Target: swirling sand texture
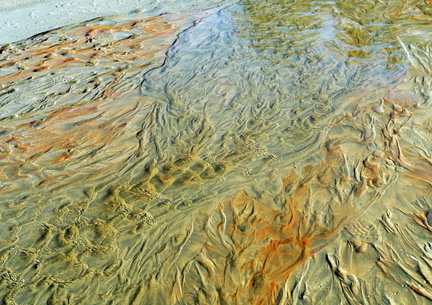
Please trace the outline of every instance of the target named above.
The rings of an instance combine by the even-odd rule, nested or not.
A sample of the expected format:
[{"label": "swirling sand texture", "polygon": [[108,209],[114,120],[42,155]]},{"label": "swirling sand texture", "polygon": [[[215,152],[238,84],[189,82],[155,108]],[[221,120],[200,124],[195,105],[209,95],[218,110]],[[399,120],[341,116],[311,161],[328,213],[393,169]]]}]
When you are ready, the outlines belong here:
[{"label": "swirling sand texture", "polygon": [[98,19],[58,29],[0,47],[0,298],[6,304],[426,304],[432,302],[432,207],[431,203],[432,163],[431,158],[432,114],[430,102],[432,59],[430,42],[431,6],[425,1],[356,2],[245,0],[231,6],[198,12],[167,14],[150,17],[140,14]]}]

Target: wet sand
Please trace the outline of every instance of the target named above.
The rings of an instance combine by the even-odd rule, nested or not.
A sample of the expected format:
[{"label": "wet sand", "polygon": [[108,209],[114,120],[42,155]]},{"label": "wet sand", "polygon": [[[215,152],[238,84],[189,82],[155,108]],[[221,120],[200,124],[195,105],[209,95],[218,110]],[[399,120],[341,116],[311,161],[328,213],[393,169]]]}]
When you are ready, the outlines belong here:
[{"label": "wet sand", "polygon": [[432,207],[430,202],[432,178],[430,88],[431,79],[430,4],[424,1],[379,3],[301,2],[296,3],[241,1],[235,5],[204,11],[149,16],[142,14],[104,18],[69,26],[0,47],[0,298],[7,304],[427,304],[432,301]]}]

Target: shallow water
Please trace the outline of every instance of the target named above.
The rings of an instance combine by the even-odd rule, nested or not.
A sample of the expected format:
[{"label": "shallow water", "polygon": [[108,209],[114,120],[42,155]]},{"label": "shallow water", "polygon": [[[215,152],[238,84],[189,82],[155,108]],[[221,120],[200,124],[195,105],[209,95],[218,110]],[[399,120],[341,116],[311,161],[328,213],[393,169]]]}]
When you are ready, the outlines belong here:
[{"label": "shallow water", "polygon": [[423,1],[243,1],[224,6],[155,16],[137,12],[115,17],[105,17],[47,32],[0,48],[0,274],[0,296],[5,304],[426,304],[432,302],[432,211],[430,193],[432,180],[430,87],[432,5]]}]

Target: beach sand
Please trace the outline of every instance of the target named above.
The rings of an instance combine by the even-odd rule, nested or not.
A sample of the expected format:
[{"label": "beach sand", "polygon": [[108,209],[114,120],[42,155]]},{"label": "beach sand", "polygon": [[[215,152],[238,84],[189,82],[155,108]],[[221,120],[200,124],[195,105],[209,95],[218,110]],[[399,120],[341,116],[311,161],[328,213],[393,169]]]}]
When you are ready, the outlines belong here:
[{"label": "beach sand", "polygon": [[169,12],[173,13],[180,12],[196,11],[224,5],[229,5],[231,1],[212,0],[206,1],[202,0],[180,1],[167,0],[167,1],[158,0],[154,1],[146,0],[117,0],[113,1],[95,0],[73,0],[69,1],[61,0],[20,0],[16,1],[10,0],[5,0],[0,8],[0,44],[8,43],[26,38],[36,34],[63,26],[78,23],[95,18],[114,15],[127,14],[137,10],[149,17]]},{"label": "beach sand", "polygon": [[[49,6],[57,20],[33,25],[50,27],[73,18],[72,24],[0,47],[0,302],[7,304],[281,304],[430,304],[432,297],[432,143],[431,63],[430,10],[426,1],[381,3],[309,1],[289,2],[248,0],[238,5],[201,11],[159,14],[164,11],[191,10],[190,3],[154,3],[149,10],[79,22],[91,13],[77,17],[80,10],[97,6],[76,1],[71,10],[61,17],[62,3],[47,2],[17,7],[15,12]],[[113,1],[105,12],[114,12],[123,1]],[[36,14],[50,14],[40,8]]]}]

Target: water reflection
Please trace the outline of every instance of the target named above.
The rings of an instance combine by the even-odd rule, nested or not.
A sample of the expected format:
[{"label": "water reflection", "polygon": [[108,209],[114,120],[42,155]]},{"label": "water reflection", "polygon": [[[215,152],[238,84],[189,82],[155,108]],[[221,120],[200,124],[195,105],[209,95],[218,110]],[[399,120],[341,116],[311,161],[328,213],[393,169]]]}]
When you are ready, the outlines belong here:
[{"label": "water reflection", "polygon": [[430,185],[432,181],[430,149],[430,59],[428,5],[422,2],[262,1],[243,0],[232,6],[194,14],[175,14],[142,19],[127,17],[97,20],[81,25],[57,30],[1,49],[1,176],[1,284],[4,301],[25,304],[72,302],[87,304],[187,304],[296,304],[339,303],[394,304],[396,299],[408,304],[422,304],[432,298],[430,234]]}]

